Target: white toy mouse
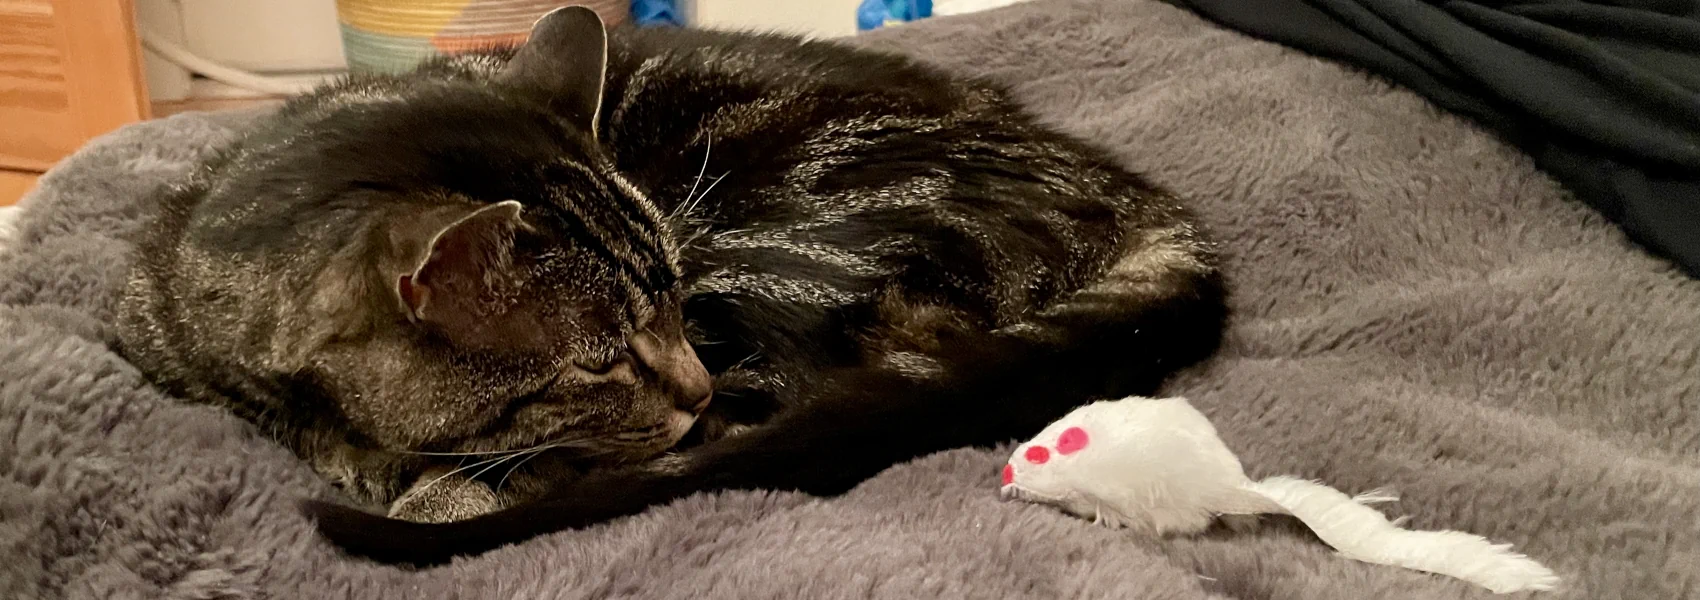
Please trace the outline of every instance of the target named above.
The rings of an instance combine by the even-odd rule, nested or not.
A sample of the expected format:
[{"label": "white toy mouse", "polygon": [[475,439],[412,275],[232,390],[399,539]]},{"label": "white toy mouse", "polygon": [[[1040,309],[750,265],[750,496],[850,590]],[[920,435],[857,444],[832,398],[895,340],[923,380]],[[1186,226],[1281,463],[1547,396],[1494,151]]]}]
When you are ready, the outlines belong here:
[{"label": "white toy mouse", "polygon": [[1227,448],[1208,419],[1182,398],[1158,399],[1134,397],[1082,406],[1046,428],[1032,440],[1017,447],[1003,471],[1002,495],[1052,506],[1113,528],[1128,527],[1151,535],[1199,533],[1220,515],[1287,514],[1296,517],[1342,555],[1351,559],[1446,575],[1475,583],[1497,593],[1552,589],[1560,582],[1554,573],[1530,558],[1481,537],[1458,531],[1413,531],[1400,528],[1367,504],[1396,500],[1388,495],[1373,492],[1353,498],[1319,483],[1288,477],[1273,477],[1254,482],[1247,477],[1237,457]]}]

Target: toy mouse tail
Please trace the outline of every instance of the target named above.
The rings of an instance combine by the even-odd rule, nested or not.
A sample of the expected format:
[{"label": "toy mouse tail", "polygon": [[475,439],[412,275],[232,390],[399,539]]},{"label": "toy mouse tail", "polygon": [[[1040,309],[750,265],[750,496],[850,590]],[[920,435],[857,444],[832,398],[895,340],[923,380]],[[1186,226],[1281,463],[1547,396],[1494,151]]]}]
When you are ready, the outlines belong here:
[{"label": "toy mouse tail", "polygon": [[1555,589],[1560,580],[1553,572],[1525,555],[1510,550],[1511,544],[1495,544],[1483,537],[1459,531],[1413,531],[1400,528],[1367,504],[1390,499],[1384,494],[1369,494],[1354,498],[1319,483],[1288,477],[1272,477],[1249,485],[1244,488],[1268,499],[1282,508],[1276,512],[1290,514],[1303,522],[1326,543],[1349,559],[1446,575],[1474,583],[1500,594],[1529,590],[1543,591]]},{"label": "toy mouse tail", "polygon": [[1269,497],[1253,489],[1256,484],[1249,484],[1245,487],[1234,489],[1230,497],[1218,499],[1209,504],[1211,508],[1216,514],[1225,515],[1291,514],[1289,510]]}]

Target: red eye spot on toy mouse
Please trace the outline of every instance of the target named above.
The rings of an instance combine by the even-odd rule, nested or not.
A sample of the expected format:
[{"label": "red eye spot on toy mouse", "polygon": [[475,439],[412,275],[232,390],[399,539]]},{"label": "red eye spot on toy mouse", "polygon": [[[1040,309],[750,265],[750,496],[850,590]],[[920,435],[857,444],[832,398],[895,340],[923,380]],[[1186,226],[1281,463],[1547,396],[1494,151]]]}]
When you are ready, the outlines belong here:
[{"label": "red eye spot on toy mouse", "polygon": [[1057,452],[1064,455],[1072,454],[1085,448],[1089,442],[1089,437],[1085,430],[1078,427],[1069,427],[1061,433],[1056,444]]}]

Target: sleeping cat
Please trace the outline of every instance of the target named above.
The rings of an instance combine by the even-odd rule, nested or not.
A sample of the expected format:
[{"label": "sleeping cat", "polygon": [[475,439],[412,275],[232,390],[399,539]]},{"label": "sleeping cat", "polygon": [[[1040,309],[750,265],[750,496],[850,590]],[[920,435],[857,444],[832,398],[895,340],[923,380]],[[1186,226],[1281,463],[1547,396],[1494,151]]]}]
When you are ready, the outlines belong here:
[{"label": "sleeping cat", "polygon": [[606,30],[590,10],[568,7],[543,18],[520,48],[438,59],[407,75],[356,77],[293,101],[168,194],[122,303],[121,349],[162,387],[185,397],[229,406],[293,449],[360,503],[389,509],[390,519],[336,504],[308,503],[322,533],[349,550],[389,561],[427,563],[629,514],[699,491],[759,488],[838,494],[893,464],[935,451],[1025,437],[1089,399],[1150,392],[1170,373],[1216,348],[1225,311],[1215,259],[1177,202],[1088,145],[1037,124],[990,82],[951,77],[899,57],[786,37],[677,30]]}]

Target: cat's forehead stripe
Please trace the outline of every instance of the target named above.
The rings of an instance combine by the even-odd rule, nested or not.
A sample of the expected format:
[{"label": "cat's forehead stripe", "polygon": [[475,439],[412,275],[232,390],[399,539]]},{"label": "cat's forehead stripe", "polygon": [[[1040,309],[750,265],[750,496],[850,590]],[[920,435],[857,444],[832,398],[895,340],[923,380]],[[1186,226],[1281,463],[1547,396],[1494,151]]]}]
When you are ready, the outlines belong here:
[{"label": "cat's forehead stripe", "polygon": [[646,258],[661,262],[662,240],[659,218],[652,216],[653,212],[643,210],[647,200],[635,194],[635,188],[621,187],[618,193],[608,185],[608,181],[615,181],[611,172],[594,172],[591,180],[597,189],[598,195],[590,202],[606,202],[615,222],[627,235],[625,239],[634,242],[633,246],[646,254]]},{"label": "cat's forehead stripe", "polygon": [[570,161],[562,161],[563,165],[584,175],[583,183],[595,188],[592,194],[567,194],[551,198],[586,221],[593,215],[603,222],[603,232],[609,224],[622,230],[621,235],[603,238],[598,241],[610,247],[635,245],[638,241],[653,242],[653,236],[641,236],[632,229],[633,220],[629,210],[624,210],[617,194],[607,186],[601,174],[584,165]]},{"label": "cat's forehead stripe", "polygon": [[645,217],[644,222],[649,228],[653,243],[658,247],[671,250],[670,238],[661,227],[664,217],[661,211],[651,199],[626,178],[617,172],[610,170],[605,175],[622,193],[622,197],[630,199]]},{"label": "cat's forehead stripe", "polygon": [[[587,182],[596,188],[594,194],[569,194],[554,199],[560,207],[582,222],[593,238],[585,241],[600,245],[610,255],[617,259],[616,265],[621,277],[637,280],[649,295],[663,291],[680,277],[673,247],[666,242],[666,233],[659,218],[660,212],[636,187],[614,173],[599,173],[588,166],[564,160],[563,165],[584,175]],[[619,190],[610,188],[608,182]]]},{"label": "cat's forehead stripe", "polygon": [[622,229],[620,215],[609,206],[598,207],[568,200],[555,203],[571,237],[580,240],[583,248],[603,258],[630,298],[642,298],[663,292],[669,282],[660,280],[652,274],[654,263],[648,254],[634,251],[634,245],[628,230],[618,232],[609,230],[610,226]]}]

